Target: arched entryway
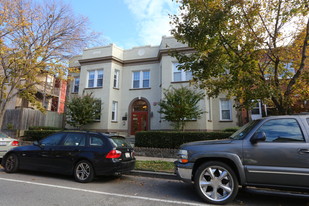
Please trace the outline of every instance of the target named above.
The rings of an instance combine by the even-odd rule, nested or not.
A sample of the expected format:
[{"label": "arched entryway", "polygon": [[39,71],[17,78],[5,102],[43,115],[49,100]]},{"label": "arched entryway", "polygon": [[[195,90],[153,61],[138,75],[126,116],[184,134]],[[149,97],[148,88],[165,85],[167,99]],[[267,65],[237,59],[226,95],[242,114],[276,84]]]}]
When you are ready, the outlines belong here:
[{"label": "arched entryway", "polygon": [[135,135],[136,132],[141,131],[147,131],[149,128],[149,110],[150,110],[148,101],[144,99],[135,99],[137,100],[133,100],[130,107],[131,114],[130,123],[130,133],[131,135]]}]

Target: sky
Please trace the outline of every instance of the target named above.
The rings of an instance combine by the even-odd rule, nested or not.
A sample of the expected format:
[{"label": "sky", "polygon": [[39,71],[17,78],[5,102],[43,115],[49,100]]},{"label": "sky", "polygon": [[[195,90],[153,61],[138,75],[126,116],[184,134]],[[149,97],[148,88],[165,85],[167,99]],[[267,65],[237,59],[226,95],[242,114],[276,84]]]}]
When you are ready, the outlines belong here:
[{"label": "sky", "polygon": [[75,14],[88,17],[90,24],[89,26],[93,31],[101,33],[105,43],[108,44],[113,43],[124,49],[129,49],[135,47],[147,45],[155,46],[160,44],[162,36],[171,36],[170,32],[171,28],[169,14],[177,14],[178,6],[175,1],[169,0],[62,0],[71,6]]}]

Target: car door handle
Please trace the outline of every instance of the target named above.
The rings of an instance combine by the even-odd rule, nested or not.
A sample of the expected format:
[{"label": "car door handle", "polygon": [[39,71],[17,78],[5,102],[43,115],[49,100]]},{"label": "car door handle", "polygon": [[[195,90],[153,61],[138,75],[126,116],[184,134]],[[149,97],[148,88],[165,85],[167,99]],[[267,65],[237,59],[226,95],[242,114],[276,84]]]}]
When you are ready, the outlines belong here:
[{"label": "car door handle", "polygon": [[309,149],[299,149],[298,153],[299,152],[301,154],[309,154]]}]

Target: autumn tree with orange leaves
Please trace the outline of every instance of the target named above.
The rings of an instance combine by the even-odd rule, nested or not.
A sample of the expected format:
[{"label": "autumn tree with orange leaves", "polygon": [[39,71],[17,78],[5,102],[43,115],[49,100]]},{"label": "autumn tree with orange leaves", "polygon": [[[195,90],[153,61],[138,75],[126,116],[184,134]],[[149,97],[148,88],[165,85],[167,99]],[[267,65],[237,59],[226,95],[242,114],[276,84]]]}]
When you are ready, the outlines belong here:
[{"label": "autumn tree with orange leaves", "polygon": [[69,6],[61,3],[61,1],[45,1],[41,2],[29,0],[0,0],[0,119],[2,123],[3,115],[8,103],[17,96],[27,100],[43,111],[41,103],[37,101],[35,95],[38,89],[37,86],[42,84],[42,78],[39,78],[42,74],[60,77],[64,76],[67,72],[66,62],[71,56],[81,52],[81,51],[90,41],[98,36],[89,30],[87,26],[88,22],[86,18],[74,15]]},{"label": "autumn tree with orange leaves", "polygon": [[308,46],[309,40],[309,0],[256,0],[252,1],[240,0],[182,0],[180,4],[180,14],[172,16],[171,21],[174,28],[172,32],[177,40],[186,44],[195,49],[196,53],[188,54],[174,53],[178,60],[182,65],[180,69],[191,70],[195,81],[206,90],[209,96],[215,97],[222,93],[227,93],[230,98],[234,98],[239,102],[239,106],[249,109],[259,99],[268,105],[273,106],[278,114],[289,114],[297,112],[296,106],[308,102],[309,98],[309,50]]}]

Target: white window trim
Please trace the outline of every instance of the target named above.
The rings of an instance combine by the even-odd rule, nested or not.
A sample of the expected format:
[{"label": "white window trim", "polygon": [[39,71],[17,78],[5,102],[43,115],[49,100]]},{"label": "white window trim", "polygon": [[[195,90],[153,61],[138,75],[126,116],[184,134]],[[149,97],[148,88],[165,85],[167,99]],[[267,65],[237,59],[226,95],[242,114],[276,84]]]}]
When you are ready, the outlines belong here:
[{"label": "white window trim", "polygon": [[[178,67],[177,66],[181,64],[179,63],[173,63],[173,66],[172,79],[173,82],[184,82],[189,81],[193,78],[187,80],[186,77],[186,72],[188,72],[182,69],[178,69]],[[175,75],[174,77],[175,72],[177,72],[181,74],[181,79],[178,81],[175,80]]]},{"label": "white window trim", "polygon": [[[74,77],[73,83],[72,86],[72,93],[78,93],[79,92],[80,78],[81,77]],[[76,82],[76,79],[79,79],[78,89],[79,90],[75,91]]]},{"label": "white window trim", "polygon": [[[220,121],[233,121],[232,112],[232,104],[231,100],[227,99],[220,99],[219,103],[220,111],[219,110],[220,114]],[[230,119],[223,119],[222,116],[222,101],[229,101],[229,107]]]},{"label": "white window trim", "polygon": [[[115,122],[116,121],[118,120],[117,115],[118,117],[118,102],[117,101],[113,101],[112,104],[112,119],[111,120]],[[113,119],[113,115],[114,113],[114,117]]]},{"label": "white window trim", "polygon": [[[151,79],[150,74],[150,70],[143,70],[141,71],[132,71],[132,83],[131,88],[135,89],[146,88],[150,88],[150,77]],[[144,72],[149,72],[149,80],[148,78],[149,83],[149,87],[143,87],[144,75],[143,76]],[[135,72],[139,72],[139,87],[135,88],[134,87],[134,73],[137,73]]]},{"label": "white window trim", "polygon": [[[97,69],[95,70],[88,70],[87,73],[87,88],[95,88],[99,87],[99,88],[103,87],[104,81],[104,70],[102,69]],[[94,77],[94,83],[93,87],[89,87],[89,73],[91,72],[95,72]],[[98,71],[102,71],[103,78],[102,81],[102,86],[97,86],[98,78]]]},{"label": "white window trim", "polygon": [[[120,70],[115,69],[114,74],[113,88],[117,88],[118,90],[119,86],[119,82],[120,74]],[[116,76],[116,79],[115,78]],[[116,81],[116,84],[115,82]]]}]

